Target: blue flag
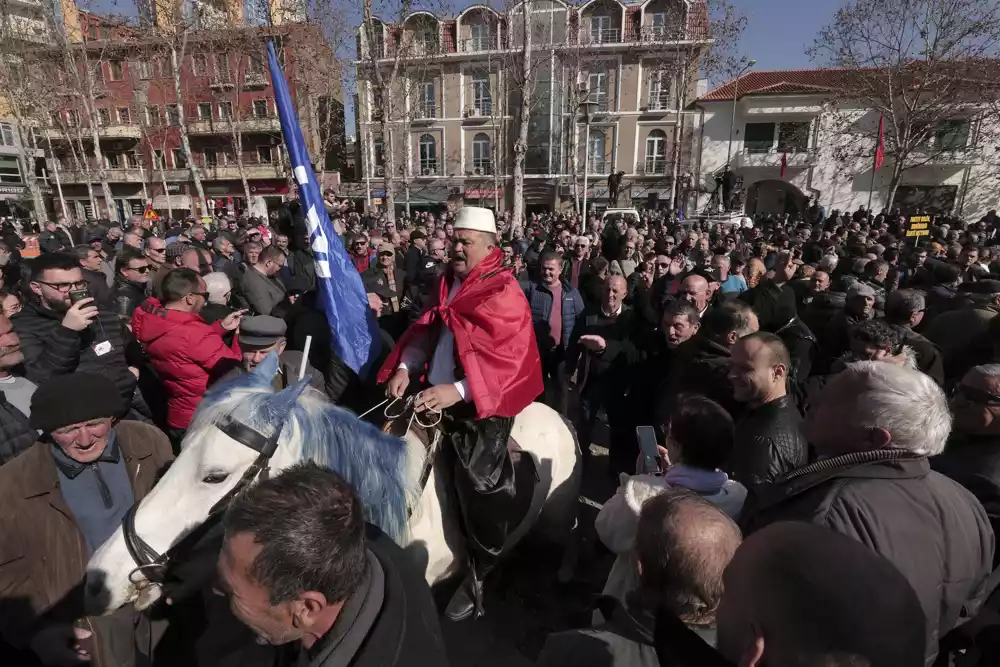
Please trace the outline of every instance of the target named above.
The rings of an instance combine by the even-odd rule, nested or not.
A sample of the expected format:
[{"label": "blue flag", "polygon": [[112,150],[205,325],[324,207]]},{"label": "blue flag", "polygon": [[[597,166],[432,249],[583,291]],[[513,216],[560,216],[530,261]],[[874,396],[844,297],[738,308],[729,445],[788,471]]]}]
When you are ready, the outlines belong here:
[{"label": "blue flag", "polygon": [[363,378],[378,355],[381,341],[374,314],[370,307],[360,274],[349,258],[329,219],[303,138],[297,116],[283,72],[278,61],[273,41],[268,40],[268,58],[273,88],[283,136],[298,189],[299,200],[308,228],[319,290],[319,302],[325,312],[331,331],[331,342],[333,349],[343,362]]}]

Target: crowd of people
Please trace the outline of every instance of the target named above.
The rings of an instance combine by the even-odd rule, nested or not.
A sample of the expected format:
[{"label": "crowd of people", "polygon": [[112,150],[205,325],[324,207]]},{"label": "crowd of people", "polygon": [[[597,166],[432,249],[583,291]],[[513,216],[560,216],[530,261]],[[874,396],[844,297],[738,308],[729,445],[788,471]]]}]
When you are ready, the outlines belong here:
[{"label": "crowd of people", "polygon": [[[615,556],[590,627],[551,634],[538,658],[538,665],[642,667],[682,665],[879,666],[997,664],[1000,494],[1000,220],[994,211],[975,224],[937,215],[926,238],[907,236],[908,218],[899,211],[826,211],[815,203],[797,216],[758,216],[735,224],[679,219],[662,211],[581,219],[576,213],[533,213],[521,225],[452,199],[442,210],[395,217],[363,214],[329,195],[327,211],[362,284],[381,336],[381,373],[359,378],[336,354],[317,293],[317,276],[304,219],[294,199],[264,221],[222,216],[214,221],[51,222],[39,233],[40,257],[21,260],[21,239],[5,227],[0,243],[0,655],[15,664],[128,666],[155,653],[161,620],[125,611],[94,619],[79,606],[86,564],[175,457],[205,391],[277,354],[276,389],[291,385],[301,370],[327,399],[362,415],[387,395],[400,398],[423,386],[414,407],[446,414],[442,427],[456,456],[455,488],[465,520],[472,572],[442,611],[453,622],[485,613],[482,589],[520,515],[518,466],[508,447],[514,416],[535,399],[573,423],[587,474],[609,481],[595,527],[600,543]],[[286,646],[268,664],[333,665],[438,665],[447,663],[431,593],[397,546],[368,524],[353,489],[335,473],[307,464],[257,483],[230,504],[215,586],[229,599],[232,613],[266,643]],[[182,651],[152,664],[202,664]]]}]

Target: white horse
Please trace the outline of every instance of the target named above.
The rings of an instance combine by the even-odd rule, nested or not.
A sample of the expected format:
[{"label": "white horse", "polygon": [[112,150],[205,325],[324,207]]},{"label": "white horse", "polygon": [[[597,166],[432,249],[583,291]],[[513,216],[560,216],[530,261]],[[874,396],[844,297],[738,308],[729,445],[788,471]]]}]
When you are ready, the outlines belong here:
[{"label": "white horse", "polygon": [[[183,442],[181,454],[134,513],[134,534],[160,555],[208,519],[213,506],[231,492],[259,458],[258,452],[231,436],[226,424],[235,421],[266,438],[277,438],[277,447],[267,464],[270,475],[307,459],[337,471],[355,487],[371,521],[409,551],[432,585],[464,571],[467,561],[457,508],[452,501],[450,476],[436,460],[423,490],[419,488],[425,460],[425,447],[415,438],[400,439],[387,434],[328,402],[321,394],[301,383],[274,394],[271,381],[277,369],[277,355],[271,355],[254,370],[206,393]],[[542,404],[532,404],[516,418],[511,436],[533,457],[539,475],[527,520],[509,536],[508,547],[520,540],[534,525],[544,537],[557,541],[567,540],[574,531],[580,478],[579,451],[574,432],[556,412]],[[142,609],[160,596],[158,588],[145,577],[130,554],[121,526],[92,557],[88,565],[87,609],[112,611],[131,601]]]}]

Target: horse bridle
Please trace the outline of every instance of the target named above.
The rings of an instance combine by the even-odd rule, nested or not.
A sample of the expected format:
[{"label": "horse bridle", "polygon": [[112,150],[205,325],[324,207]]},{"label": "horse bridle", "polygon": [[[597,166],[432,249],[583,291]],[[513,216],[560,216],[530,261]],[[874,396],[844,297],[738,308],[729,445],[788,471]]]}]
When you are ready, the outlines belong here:
[{"label": "horse bridle", "polygon": [[[206,522],[226,509],[232,500],[258,478],[266,479],[268,474],[268,465],[277,448],[281,428],[269,437],[239,421],[230,415],[226,415],[215,425],[218,429],[234,440],[259,453],[254,462],[244,473],[238,483],[219,500],[211,509]],[[126,547],[132,559],[137,566],[129,575],[130,582],[135,583],[132,576],[137,572],[143,573],[146,579],[154,583],[161,584],[169,561],[169,551],[160,554],[138,535],[135,526],[135,514],[139,503],[135,503],[126,513],[122,521],[123,535]]]}]

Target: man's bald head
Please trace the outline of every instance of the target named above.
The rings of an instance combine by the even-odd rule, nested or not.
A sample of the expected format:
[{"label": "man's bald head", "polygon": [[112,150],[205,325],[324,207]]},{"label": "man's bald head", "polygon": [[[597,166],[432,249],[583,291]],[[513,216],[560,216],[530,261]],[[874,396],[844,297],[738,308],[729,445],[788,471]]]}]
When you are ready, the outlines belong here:
[{"label": "man's bald head", "polygon": [[735,523],[719,509],[692,492],[679,488],[674,488],[646,502],[640,514],[634,549],[640,572],[640,594],[650,602],[663,603],[685,622],[703,624],[712,622],[722,594],[723,573],[741,541],[741,533]]},{"label": "man's bald head", "polygon": [[707,308],[710,295],[708,281],[702,275],[692,274],[685,278],[682,282],[680,291],[680,295],[697,308],[700,313]]},{"label": "man's bald head", "polygon": [[620,309],[627,292],[627,283],[623,277],[616,275],[611,275],[606,279],[603,300],[603,309],[608,315],[616,313]]},{"label": "man's bald head", "polygon": [[917,667],[925,662],[925,618],[918,598],[906,578],[884,557],[854,539],[813,524],[794,522],[775,523],[749,536],[737,550],[724,575],[725,590],[716,617],[718,632],[718,650],[730,661],[746,660],[748,649],[757,654],[744,664],[822,666]]}]

